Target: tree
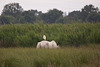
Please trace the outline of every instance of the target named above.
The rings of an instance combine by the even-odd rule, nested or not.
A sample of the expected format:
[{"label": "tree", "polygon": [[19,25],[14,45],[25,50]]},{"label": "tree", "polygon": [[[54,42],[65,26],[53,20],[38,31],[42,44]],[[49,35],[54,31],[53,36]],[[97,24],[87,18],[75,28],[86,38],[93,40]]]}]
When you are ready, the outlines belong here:
[{"label": "tree", "polygon": [[84,6],[83,10],[82,8],[82,12],[93,13],[91,12],[96,12],[96,14],[99,10],[98,7],[94,7],[92,4],[89,5]]},{"label": "tree", "polygon": [[0,19],[1,23],[0,24],[7,24],[14,23],[12,24],[16,23],[16,19],[12,16],[1,16]]},{"label": "tree", "polygon": [[78,21],[80,18],[80,11],[72,11],[74,12],[70,12],[68,15],[68,17],[71,19],[69,20],[73,20]]},{"label": "tree", "polygon": [[86,21],[87,16],[91,13],[98,13],[99,10],[98,7],[95,7],[91,4],[89,5],[84,6],[84,8],[82,8],[81,12],[80,16],[81,14],[80,18],[81,16],[82,21]]},{"label": "tree", "polygon": [[87,16],[86,20],[87,18],[87,21],[92,22],[100,22],[100,14],[96,13],[91,13]]},{"label": "tree", "polygon": [[51,10],[50,10],[46,13],[41,15],[41,17],[45,22],[49,23],[53,23],[58,19],[63,16],[63,14],[62,16],[63,12],[59,10],[55,9]]},{"label": "tree", "polygon": [[59,23],[66,23],[64,21],[64,17],[60,17],[54,22]]},{"label": "tree", "polygon": [[9,3],[10,4],[6,4],[4,7],[3,11],[1,15],[3,16],[7,15],[11,15],[15,17],[23,12],[23,8],[18,4],[20,3]]},{"label": "tree", "polygon": [[29,11],[24,11],[21,15],[25,18],[25,22],[30,22],[31,23],[35,21],[36,21],[37,17],[37,16],[41,14],[41,12],[39,12],[36,10],[27,10]]}]

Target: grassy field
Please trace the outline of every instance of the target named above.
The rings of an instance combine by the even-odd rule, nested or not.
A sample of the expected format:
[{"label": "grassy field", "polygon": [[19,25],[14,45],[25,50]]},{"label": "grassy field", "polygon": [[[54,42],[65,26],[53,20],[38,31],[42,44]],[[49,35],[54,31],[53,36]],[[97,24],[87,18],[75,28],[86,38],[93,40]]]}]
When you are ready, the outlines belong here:
[{"label": "grassy field", "polygon": [[[63,24],[45,24],[41,23],[37,24],[36,23],[32,24],[12,24],[4,25],[0,26],[0,67],[100,67],[100,23],[81,23]],[[42,37],[45,34],[47,36],[47,40],[49,41],[54,40],[58,43],[57,44],[61,46],[61,48],[57,49],[37,49],[35,48],[37,43],[38,42],[42,40],[43,40]]]},{"label": "grassy field", "polygon": [[44,49],[28,48],[0,48],[0,67],[100,67],[100,46],[98,45],[95,46],[94,44],[93,46],[83,47],[84,46],[76,48],[74,47],[70,47],[62,48],[64,47],[57,49]]}]

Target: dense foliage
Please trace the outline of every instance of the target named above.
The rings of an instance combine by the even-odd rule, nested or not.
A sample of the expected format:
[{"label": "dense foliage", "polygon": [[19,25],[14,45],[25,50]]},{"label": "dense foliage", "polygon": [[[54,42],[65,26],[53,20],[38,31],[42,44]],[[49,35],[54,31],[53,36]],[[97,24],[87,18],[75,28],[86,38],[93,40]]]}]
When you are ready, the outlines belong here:
[{"label": "dense foliage", "polygon": [[34,10],[33,9],[29,10],[23,10],[23,8],[18,4],[20,3],[10,3],[5,5],[3,11],[2,9],[2,13],[0,17],[0,24],[8,24],[13,23],[11,24],[16,24],[21,23],[19,24],[28,23],[33,23],[37,22],[38,23],[39,21],[43,21],[45,23],[50,23],[48,24],[55,23],[74,23],[75,21],[80,22],[87,22],[87,21],[91,23],[94,22],[94,23],[99,22],[100,22],[100,12],[98,8],[99,7],[94,7],[92,4],[84,6],[80,11],[73,11],[68,13],[68,15],[62,11],[57,9],[52,9],[50,10],[46,13],[42,13],[42,11]]},{"label": "dense foliage", "polygon": [[4,25],[0,26],[0,47],[36,47],[37,42],[41,41],[42,39],[43,41],[42,36],[45,34],[47,36],[47,40],[52,41],[50,40],[55,40],[57,43],[58,44],[61,46],[79,46],[83,44],[87,44],[92,43],[99,44],[100,42],[100,23],[93,23],[95,24],[87,23],[81,23],[65,24],[45,24],[41,23],[37,24],[35,23],[33,24],[14,24]]},{"label": "dense foliage", "polygon": [[23,12],[23,8],[18,4],[20,3],[9,3],[11,4],[6,4],[4,7],[2,14],[3,15],[11,15],[15,17],[19,14]]}]

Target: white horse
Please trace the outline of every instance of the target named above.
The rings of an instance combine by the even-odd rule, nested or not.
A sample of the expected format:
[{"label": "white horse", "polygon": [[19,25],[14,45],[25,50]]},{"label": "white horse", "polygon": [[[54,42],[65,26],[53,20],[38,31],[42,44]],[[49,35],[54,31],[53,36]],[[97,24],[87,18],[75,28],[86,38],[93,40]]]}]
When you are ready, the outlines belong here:
[{"label": "white horse", "polygon": [[40,41],[42,42],[38,42],[37,47],[38,48],[58,48],[60,47],[56,45],[58,44],[54,41],[48,42],[50,41]]}]

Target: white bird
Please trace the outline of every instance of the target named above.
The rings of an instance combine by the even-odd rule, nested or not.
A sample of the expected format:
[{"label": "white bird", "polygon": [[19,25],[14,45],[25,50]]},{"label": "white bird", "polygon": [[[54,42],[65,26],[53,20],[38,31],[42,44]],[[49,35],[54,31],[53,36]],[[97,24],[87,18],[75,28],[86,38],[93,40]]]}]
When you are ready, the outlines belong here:
[{"label": "white bird", "polygon": [[46,40],[46,36],[44,35],[43,34],[43,39]]}]

